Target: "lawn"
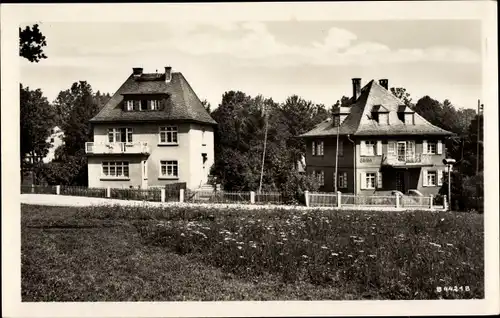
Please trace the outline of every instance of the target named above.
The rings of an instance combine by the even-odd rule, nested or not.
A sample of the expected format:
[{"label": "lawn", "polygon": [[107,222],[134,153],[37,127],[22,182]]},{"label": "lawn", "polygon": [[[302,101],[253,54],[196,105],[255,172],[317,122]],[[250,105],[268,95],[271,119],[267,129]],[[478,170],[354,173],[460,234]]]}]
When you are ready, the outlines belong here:
[{"label": "lawn", "polygon": [[310,300],[484,298],[483,217],[478,214],[439,212],[401,212],[298,210],[266,209],[249,211],[200,207],[145,208],[141,207],[98,207],[76,208],[22,205],[22,301],[167,301],[190,300]]}]

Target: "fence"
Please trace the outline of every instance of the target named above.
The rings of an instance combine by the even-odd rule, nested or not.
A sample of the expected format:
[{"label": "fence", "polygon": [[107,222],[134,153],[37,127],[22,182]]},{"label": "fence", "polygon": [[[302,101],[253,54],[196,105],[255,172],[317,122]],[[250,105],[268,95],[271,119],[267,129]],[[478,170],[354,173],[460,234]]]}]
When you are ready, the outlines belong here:
[{"label": "fence", "polygon": [[87,197],[96,197],[105,198],[106,196],[106,189],[104,188],[89,188],[81,186],[68,186],[62,185],[61,187],[60,185],[60,190],[59,194],[64,195],[82,196]]},{"label": "fence", "polygon": [[238,192],[216,191],[196,191],[186,190],[185,192],[184,201],[194,203],[242,203],[251,204],[251,192]]},{"label": "fence", "polygon": [[279,205],[283,204],[283,198],[281,194],[282,193],[274,192],[258,192],[254,194],[254,203],[257,204],[274,204]]},{"label": "fence", "polygon": [[[232,203],[247,204],[283,204],[283,195],[278,192],[238,192],[203,190],[191,190],[185,189],[185,184],[176,184],[165,187],[144,189],[122,188],[90,188],[78,186],[55,186],[37,185],[21,186],[21,193],[48,194],[56,194],[91,197],[110,198],[145,201],[162,202],[214,203],[228,204]],[[307,207],[331,207],[335,208],[350,207],[396,208],[413,209],[447,209],[446,196],[409,196],[400,194],[389,196],[361,196],[352,194],[313,192],[305,191],[305,202]]]}]

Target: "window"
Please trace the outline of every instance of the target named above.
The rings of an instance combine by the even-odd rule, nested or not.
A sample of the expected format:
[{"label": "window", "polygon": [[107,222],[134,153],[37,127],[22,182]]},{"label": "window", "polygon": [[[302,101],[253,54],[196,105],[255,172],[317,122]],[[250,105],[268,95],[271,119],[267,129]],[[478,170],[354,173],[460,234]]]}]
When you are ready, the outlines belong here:
[{"label": "window", "polygon": [[148,110],[148,101],[146,100],[141,100],[140,103],[140,110],[143,111]]},{"label": "window", "polygon": [[427,174],[427,185],[430,186],[436,186],[437,184],[437,172],[435,171],[428,171]]},{"label": "window", "polygon": [[405,124],[412,125],[413,123],[414,116],[413,113],[405,113],[404,116],[404,120]]},{"label": "window", "polygon": [[160,163],[161,169],[160,173],[160,177],[173,178],[177,178],[178,176],[178,161],[172,160],[171,161],[165,160],[161,160]]},{"label": "window", "polygon": [[178,130],[176,126],[169,126],[165,127],[160,127],[160,143],[165,144],[177,144],[178,142],[177,136],[178,132]]},{"label": "window", "polygon": [[117,142],[128,142],[128,143],[132,142],[132,132],[133,132],[132,128],[111,128],[109,129],[108,130],[108,140],[110,143]]},{"label": "window", "polygon": [[376,143],[373,141],[365,141],[364,144],[364,148],[363,146],[363,141],[362,143],[362,147],[364,150],[364,152],[362,148],[362,155],[363,154],[366,156],[374,156],[376,152]]},{"label": "window", "polygon": [[133,111],[134,109],[134,101],[132,100],[127,100],[126,103],[126,107],[127,111]]},{"label": "window", "polygon": [[434,142],[428,142],[427,145],[427,154],[436,154],[437,150],[437,144]]},{"label": "window", "polygon": [[152,101],[149,101],[151,111],[152,110],[158,110],[159,108],[159,101],[155,100],[150,100]]},{"label": "window", "polygon": [[320,186],[324,186],[324,171],[322,170],[315,170],[317,171],[313,171],[313,175],[317,180]]},{"label": "window", "polygon": [[338,187],[341,188],[347,188],[347,172],[341,172],[343,173],[339,173]]},{"label": "window", "polygon": [[380,112],[378,121],[380,125],[387,125],[389,123],[389,119],[388,119],[389,117],[387,113],[381,113]]},{"label": "window", "polygon": [[128,178],[129,176],[129,162],[123,161],[105,161],[103,162],[102,163],[102,174],[104,177],[115,178]]},{"label": "window", "polygon": [[339,156],[343,156],[343,141],[341,140],[339,140],[338,147],[339,145],[338,154]]},{"label": "window", "polygon": [[323,156],[324,152],[324,142],[322,141],[314,142],[313,140],[312,145],[312,155],[315,156]]},{"label": "window", "polygon": [[365,188],[368,189],[375,189],[376,177],[376,173],[366,173],[365,178]]}]

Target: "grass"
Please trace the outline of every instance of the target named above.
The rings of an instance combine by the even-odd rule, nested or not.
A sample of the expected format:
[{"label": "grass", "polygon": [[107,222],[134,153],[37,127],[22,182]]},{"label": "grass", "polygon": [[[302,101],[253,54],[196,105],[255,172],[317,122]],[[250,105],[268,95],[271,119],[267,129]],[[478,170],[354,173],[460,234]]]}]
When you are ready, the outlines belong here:
[{"label": "grass", "polygon": [[[103,207],[69,208],[22,205],[22,301],[139,301],[214,300],[403,299],[484,298],[483,219],[481,215],[461,213],[346,211],[301,211],[274,209],[248,211],[199,207],[146,208],[142,207]],[[468,287],[469,291],[437,291],[438,287]]]}]

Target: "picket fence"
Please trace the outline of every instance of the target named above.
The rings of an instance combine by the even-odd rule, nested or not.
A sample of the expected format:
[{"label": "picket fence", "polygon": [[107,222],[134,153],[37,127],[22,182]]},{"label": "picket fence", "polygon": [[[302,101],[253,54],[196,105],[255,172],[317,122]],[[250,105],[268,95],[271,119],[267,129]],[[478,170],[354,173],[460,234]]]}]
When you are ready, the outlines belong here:
[{"label": "picket fence", "polygon": [[[92,197],[150,201],[157,202],[176,202],[199,203],[232,204],[260,204],[281,205],[285,203],[280,192],[255,192],[207,191],[200,190],[156,188],[146,189],[111,188],[91,188],[79,186],[22,185],[20,193],[49,194]],[[446,195],[438,200],[432,196],[409,196],[397,194],[390,196],[357,196],[352,194],[315,192],[305,191],[304,196],[306,207],[330,207],[334,208],[351,207],[395,208],[414,209],[447,209]]]}]

